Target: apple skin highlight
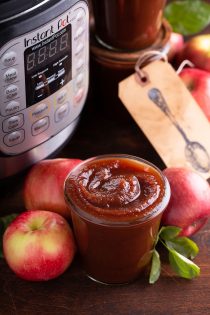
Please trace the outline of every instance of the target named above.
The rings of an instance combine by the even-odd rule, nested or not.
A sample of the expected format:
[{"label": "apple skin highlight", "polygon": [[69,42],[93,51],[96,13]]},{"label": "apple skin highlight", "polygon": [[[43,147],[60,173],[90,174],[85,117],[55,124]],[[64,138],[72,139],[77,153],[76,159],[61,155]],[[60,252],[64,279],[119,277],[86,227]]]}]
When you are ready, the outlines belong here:
[{"label": "apple skin highlight", "polygon": [[210,188],[208,182],[198,174],[188,169],[179,167],[168,167],[163,172],[167,178],[171,187],[171,198],[167,207],[163,214],[161,223],[165,226],[168,225],[180,227],[182,230],[179,236],[190,236],[194,234],[201,229],[201,228],[207,221],[210,215]]},{"label": "apple skin highlight", "polygon": [[208,71],[210,71],[210,53],[209,55],[210,47],[210,34],[202,34],[193,37],[186,42],[183,48],[178,55],[178,60],[181,61],[185,60],[185,59],[189,60],[193,63],[196,68],[202,69]]},{"label": "apple skin highlight", "polygon": [[67,221],[60,215],[52,212],[36,210],[31,210],[22,213],[9,225],[4,234],[3,239],[3,250],[5,259],[9,266],[14,272],[17,275],[23,279],[34,281],[46,281],[57,277],[63,273],[70,265],[74,257],[76,249],[73,233]]},{"label": "apple skin highlight", "polygon": [[172,32],[169,41],[169,46],[170,46],[168,54],[168,60],[171,62],[173,62],[173,60],[176,56],[178,54],[181,52],[184,46],[184,36],[182,34],[178,33]]},{"label": "apple skin highlight", "polygon": [[210,121],[210,73],[204,70],[199,69],[195,68],[184,68],[179,75],[180,77],[183,81],[200,107],[203,111],[208,120]]},{"label": "apple skin highlight", "polygon": [[71,212],[65,201],[63,192],[63,188],[65,179],[68,174],[75,166],[82,161],[79,159],[72,159],[59,158],[55,159],[43,160],[32,167],[27,175],[24,183],[23,196],[24,202],[26,209],[38,209],[50,211],[58,213],[68,219],[71,218]]}]

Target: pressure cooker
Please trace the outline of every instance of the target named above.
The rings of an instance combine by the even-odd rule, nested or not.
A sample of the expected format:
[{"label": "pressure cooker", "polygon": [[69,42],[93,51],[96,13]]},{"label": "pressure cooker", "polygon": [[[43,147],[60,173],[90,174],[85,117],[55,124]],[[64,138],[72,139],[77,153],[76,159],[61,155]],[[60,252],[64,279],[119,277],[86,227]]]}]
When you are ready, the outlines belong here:
[{"label": "pressure cooker", "polygon": [[87,0],[7,0],[0,3],[0,138],[0,179],[10,176],[51,155],[64,145],[74,131],[85,103],[88,89],[89,73],[89,12]]}]

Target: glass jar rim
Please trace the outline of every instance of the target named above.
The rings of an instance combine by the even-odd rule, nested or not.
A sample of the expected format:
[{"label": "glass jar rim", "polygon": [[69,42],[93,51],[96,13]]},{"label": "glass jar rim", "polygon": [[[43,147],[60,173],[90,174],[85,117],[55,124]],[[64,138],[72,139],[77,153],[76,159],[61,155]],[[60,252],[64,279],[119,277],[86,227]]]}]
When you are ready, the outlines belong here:
[{"label": "glass jar rim", "polygon": [[[103,226],[118,227],[133,226],[145,223],[151,220],[163,212],[167,206],[170,199],[171,192],[169,183],[166,177],[158,167],[154,164],[140,157],[132,155],[126,154],[103,154],[86,159],[81,162],[69,172],[65,179],[64,184],[64,195],[67,205],[71,207],[71,211],[73,211],[82,218],[91,223]],[[155,206],[155,208],[145,216],[136,219],[125,221],[119,221],[119,222],[106,219],[98,217],[83,210],[78,207],[71,199],[66,192],[66,184],[69,177],[72,173],[76,171],[82,167],[91,163],[95,161],[107,159],[115,159],[113,158],[120,159],[129,159],[149,166],[155,170],[160,176],[164,184],[164,193],[161,200],[159,204]]]}]

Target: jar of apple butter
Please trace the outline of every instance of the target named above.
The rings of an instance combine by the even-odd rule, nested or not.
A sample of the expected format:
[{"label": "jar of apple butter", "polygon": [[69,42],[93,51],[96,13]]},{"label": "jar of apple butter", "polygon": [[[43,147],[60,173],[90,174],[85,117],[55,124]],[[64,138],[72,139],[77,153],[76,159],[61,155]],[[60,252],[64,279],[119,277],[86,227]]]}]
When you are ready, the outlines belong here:
[{"label": "jar of apple butter", "polygon": [[83,262],[85,271],[90,278],[99,282],[110,284],[118,284],[127,283],[137,278],[149,263],[151,258],[154,245],[158,231],[162,214],[168,203],[170,198],[170,188],[167,180],[159,169],[152,164],[138,157],[120,154],[122,155],[104,155],[88,159],[80,164],[70,172],[65,181],[65,198],[72,212],[72,219],[75,235]]},{"label": "jar of apple butter", "polygon": [[94,100],[94,105],[95,103],[103,115],[103,112],[108,113],[117,119],[126,120],[128,115],[128,114],[118,96],[118,86],[119,82],[135,72],[135,65],[140,56],[149,51],[154,50],[162,52],[167,55],[170,47],[169,42],[172,30],[170,25],[165,18],[162,22],[162,26],[158,36],[153,44],[149,48],[137,51],[129,51],[131,52],[121,51],[121,52],[112,50],[105,47],[98,42],[95,37],[94,29],[92,29],[90,39],[90,92]]},{"label": "jar of apple butter", "polygon": [[146,48],[153,44],[158,36],[161,29],[163,14],[163,10],[167,1],[165,0],[92,0],[93,15],[95,22],[95,29],[97,40],[105,46],[115,49],[130,50],[138,50]]}]

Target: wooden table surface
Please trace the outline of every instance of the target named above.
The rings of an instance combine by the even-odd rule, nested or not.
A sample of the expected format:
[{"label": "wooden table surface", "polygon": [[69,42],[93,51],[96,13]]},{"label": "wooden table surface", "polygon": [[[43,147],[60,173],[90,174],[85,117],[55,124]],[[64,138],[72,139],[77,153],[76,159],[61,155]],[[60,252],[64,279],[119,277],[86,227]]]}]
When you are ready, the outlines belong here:
[{"label": "wooden table surface", "polygon": [[[145,275],[129,285],[115,286],[107,286],[96,283],[86,277],[82,270],[78,255],[68,270],[60,277],[52,281],[37,283],[24,281],[16,277],[8,267],[3,259],[0,262],[0,315],[14,314],[23,315],[44,314],[72,315],[107,314],[134,315],[141,314],[156,315],[189,314],[193,315],[210,314],[210,224],[207,224],[194,238],[200,248],[200,252],[195,262],[202,268],[200,277],[191,281],[178,278],[172,274],[166,260],[163,266],[162,275],[157,283],[153,285],[148,284],[148,277]],[[74,157],[84,159],[98,154],[111,153],[126,153],[140,156],[147,159],[163,168],[163,164],[126,111],[122,105],[116,116],[109,110],[100,107],[100,100],[92,102],[91,97],[87,103],[79,125],[73,137],[59,153],[57,157]],[[24,210],[21,192],[25,174],[21,174],[1,184],[0,206],[2,213],[10,213]]]}]

